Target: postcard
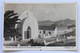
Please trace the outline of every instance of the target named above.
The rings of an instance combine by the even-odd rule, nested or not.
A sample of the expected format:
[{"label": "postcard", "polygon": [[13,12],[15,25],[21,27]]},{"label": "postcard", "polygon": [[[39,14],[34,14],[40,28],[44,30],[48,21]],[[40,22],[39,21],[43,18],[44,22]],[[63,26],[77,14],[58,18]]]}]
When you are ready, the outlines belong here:
[{"label": "postcard", "polygon": [[3,39],[2,43],[2,47],[4,51],[16,50],[20,51],[18,50],[37,50],[42,51],[47,50],[51,51],[58,50],[77,50],[77,36],[78,38],[77,31],[77,4],[76,2],[72,3],[13,3],[5,2],[3,7],[3,32],[2,39]]}]

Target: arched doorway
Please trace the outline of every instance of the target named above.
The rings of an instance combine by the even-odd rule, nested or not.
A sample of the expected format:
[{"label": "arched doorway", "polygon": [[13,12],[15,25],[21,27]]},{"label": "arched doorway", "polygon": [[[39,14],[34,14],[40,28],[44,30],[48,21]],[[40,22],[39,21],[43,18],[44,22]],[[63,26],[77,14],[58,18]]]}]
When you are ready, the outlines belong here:
[{"label": "arched doorway", "polygon": [[30,25],[27,29],[27,31],[25,31],[25,37],[23,38],[27,39],[31,38],[31,28]]},{"label": "arched doorway", "polygon": [[31,38],[31,28],[29,26],[27,29],[27,39]]}]

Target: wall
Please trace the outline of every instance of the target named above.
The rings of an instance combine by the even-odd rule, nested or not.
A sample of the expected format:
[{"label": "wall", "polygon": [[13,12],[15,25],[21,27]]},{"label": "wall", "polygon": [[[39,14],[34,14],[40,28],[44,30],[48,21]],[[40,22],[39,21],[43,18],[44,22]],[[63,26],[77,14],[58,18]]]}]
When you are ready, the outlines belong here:
[{"label": "wall", "polygon": [[25,40],[24,36],[25,38],[25,36],[24,32],[27,31],[28,26],[29,27],[31,27],[31,38],[33,39],[38,38],[38,23],[36,19],[32,13],[29,11],[27,10],[23,12],[19,17],[20,20],[24,20],[22,19],[26,18],[23,23],[21,28],[22,30],[22,39]]},{"label": "wall", "polygon": [[[46,38],[55,37],[54,35],[54,31],[52,30],[45,30],[45,34],[43,34],[43,30],[39,30],[39,35],[41,35],[42,38]],[[51,34],[48,33],[51,32]],[[40,33],[40,32],[41,32],[42,33]]]}]

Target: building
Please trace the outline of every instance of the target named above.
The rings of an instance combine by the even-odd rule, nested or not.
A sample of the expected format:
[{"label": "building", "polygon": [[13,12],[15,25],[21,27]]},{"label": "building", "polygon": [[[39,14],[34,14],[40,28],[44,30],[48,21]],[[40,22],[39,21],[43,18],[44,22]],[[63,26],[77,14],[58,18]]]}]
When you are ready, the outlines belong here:
[{"label": "building", "polygon": [[16,24],[15,28],[16,28],[20,29],[18,31],[20,35],[21,33],[21,38],[20,36],[18,37],[14,36],[16,37],[9,37],[10,40],[6,41],[5,39],[4,37],[3,40],[4,41],[6,42],[3,43],[7,44],[5,43],[11,43],[15,41],[26,40],[35,39],[42,38],[46,38],[55,37],[57,33],[57,28],[55,24],[52,28],[52,26],[38,26],[38,22],[34,15],[29,11],[28,10],[24,12],[17,18],[21,19],[18,21],[21,23],[17,24]]},{"label": "building", "polygon": [[15,27],[20,28],[19,33],[21,33],[22,37],[22,40],[29,39],[34,39],[38,37],[38,23],[36,19],[33,14],[29,11],[27,11],[23,12],[19,17],[20,21],[20,24],[19,24]]},{"label": "building", "polygon": [[39,35],[43,38],[55,37],[57,33],[57,28],[55,24],[54,27],[50,26],[39,26]]},{"label": "building", "polygon": [[20,22],[21,23],[15,26],[18,28],[20,28],[19,33],[23,34],[22,35],[22,40],[29,39],[43,38],[48,38],[54,36],[52,35],[56,36],[55,32],[56,33],[55,31],[54,33],[54,29],[56,32],[57,30],[56,26],[53,27],[49,26],[38,26],[38,22],[34,15],[29,11],[28,10],[24,12],[19,16]]}]

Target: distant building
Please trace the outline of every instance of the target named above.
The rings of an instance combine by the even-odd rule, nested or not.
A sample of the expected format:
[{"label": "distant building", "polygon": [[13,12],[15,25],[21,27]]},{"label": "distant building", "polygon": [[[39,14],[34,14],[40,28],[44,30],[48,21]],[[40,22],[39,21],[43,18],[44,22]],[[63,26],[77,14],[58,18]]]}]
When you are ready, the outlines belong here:
[{"label": "distant building", "polygon": [[57,28],[55,24],[52,28],[52,26],[39,26],[39,35],[43,38],[55,37],[57,33]]}]

